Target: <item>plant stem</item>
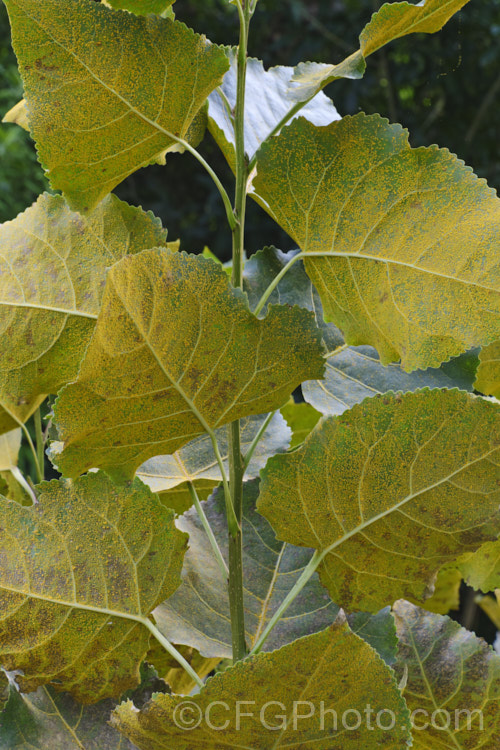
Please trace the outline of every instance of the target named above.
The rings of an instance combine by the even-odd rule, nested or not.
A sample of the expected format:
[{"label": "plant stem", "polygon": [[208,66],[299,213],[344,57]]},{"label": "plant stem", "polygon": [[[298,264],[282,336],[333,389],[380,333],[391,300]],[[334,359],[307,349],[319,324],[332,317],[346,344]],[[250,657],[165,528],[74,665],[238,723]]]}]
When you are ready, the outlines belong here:
[{"label": "plant stem", "polygon": [[276,412],[275,411],[268,414],[266,418],[262,424],[258,432],[255,436],[246,454],[245,453],[243,464],[244,470],[246,470],[252,458],[256,448],[258,444],[262,438]]},{"label": "plant stem", "polygon": [[35,432],[36,443],[37,459],[42,481],[44,478],[44,465],[45,461],[44,444],[44,438],[42,426],[41,406],[35,412],[34,416]]},{"label": "plant stem", "polygon": [[204,684],[198,675],[187,661],[171,643],[164,637],[151,620],[144,618],[141,621],[165,649],[185,670],[200,688],[202,688]]},{"label": "plant stem", "polygon": [[200,500],[193,483],[188,481],[188,488],[199,517],[207,535],[218,563],[224,579],[228,579],[229,572],[216,539],[213,533],[212,529],[201,504]]},{"label": "plant stem", "polygon": [[11,473],[18,483],[28,494],[33,502],[33,504],[37,504],[38,502],[36,495],[34,491],[30,485],[26,480],[17,466],[14,466],[10,468]]},{"label": "plant stem", "polygon": [[302,590],[316,570],[325,554],[315,551],[308,564],[304,569],[300,577],[295,584],[276,611],[258,640],[250,652],[250,655],[254,655],[260,652],[269,635],[286,610]]},{"label": "plant stem", "polygon": [[[238,0],[237,4],[240,21],[240,33],[237,60],[237,91],[234,122],[235,138],[236,176],[234,214],[237,223],[233,229],[232,242],[232,285],[238,288],[242,287],[244,254],[244,234],[248,169],[247,159],[245,151],[245,98],[248,30],[251,13],[249,0]],[[242,533],[241,528],[244,468],[241,446],[240,423],[236,421],[229,426],[229,451],[230,487],[232,506],[238,527],[229,530],[229,593],[233,655],[233,662],[243,659],[247,652],[245,633],[243,590],[242,547]]]}]

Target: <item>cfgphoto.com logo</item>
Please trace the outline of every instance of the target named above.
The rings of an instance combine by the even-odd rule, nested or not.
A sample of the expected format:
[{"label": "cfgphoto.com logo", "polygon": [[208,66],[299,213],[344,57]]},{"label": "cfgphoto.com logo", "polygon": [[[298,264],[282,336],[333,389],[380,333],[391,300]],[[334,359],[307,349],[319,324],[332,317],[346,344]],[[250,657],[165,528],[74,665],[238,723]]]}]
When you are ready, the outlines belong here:
[{"label": "cfgphoto.com logo", "polygon": [[[363,727],[369,731],[393,731],[397,725],[398,719],[394,711],[387,709],[375,709],[368,703],[362,711],[358,709],[346,709],[341,714],[321,700],[318,704],[308,701],[294,701],[290,708],[279,701],[270,700],[260,706],[254,701],[237,701],[232,704],[222,701],[214,701],[203,707],[194,701],[188,700],[178,703],[173,713],[174,724],[180,729],[190,731],[200,727],[214,731],[243,730],[257,723],[267,731],[299,731],[314,724],[315,729],[321,732],[356,731]],[[424,731],[430,729],[445,731],[483,730],[483,715],[481,710],[457,709],[453,711],[438,709],[431,711],[418,707],[410,715],[411,725],[415,731]]]}]

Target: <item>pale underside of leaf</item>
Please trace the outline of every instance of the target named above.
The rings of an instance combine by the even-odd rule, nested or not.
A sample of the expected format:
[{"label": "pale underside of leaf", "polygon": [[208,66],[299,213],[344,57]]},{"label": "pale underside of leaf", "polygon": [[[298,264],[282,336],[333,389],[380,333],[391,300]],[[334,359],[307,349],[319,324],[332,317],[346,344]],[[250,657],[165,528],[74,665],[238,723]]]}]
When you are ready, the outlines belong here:
[{"label": "pale underside of leaf", "polygon": [[[179,22],[152,15],[141,17],[113,10],[90,0],[7,0],[13,44],[18,60],[28,106],[30,130],[35,140],[41,161],[54,188],[62,190],[72,208],[82,212],[89,211],[118,184],[137,169],[150,163],[160,154],[185,137],[192,122],[210,93],[220,82],[228,67],[227,57],[223,49],[211,44]],[[146,69],[148,86],[143,84]]]},{"label": "pale underside of leaf", "polygon": [[35,204],[15,219],[0,226],[0,340],[4,343],[0,350],[0,431],[5,431],[26,420],[49,393],[56,393],[59,388],[76,377],[79,365],[95,325],[99,309],[108,267],[127,254],[134,254],[143,249],[165,244],[166,232],[158,219],[111,196],[107,198],[86,218],[70,210],[62,197],[42,194]]},{"label": "pale underside of leaf", "polygon": [[407,674],[404,696],[411,712],[415,711],[415,723],[418,729],[413,732],[413,749],[420,750],[438,748],[445,750],[492,750],[500,745],[500,715],[498,709],[500,698],[500,657],[481,639],[448,618],[430,613],[404,601],[398,601],[394,607],[399,643],[397,671],[399,675]]},{"label": "pale underside of leaf", "polygon": [[[494,191],[447,151],[435,147],[410,149],[407,132],[376,115],[368,116],[361,113],[320,129],[299,118],[260,149],[253,195],[309,256],[305,260],[306,270],[320,293],[326,321],[332,321],[343,331],[347,344],[375,346],[383,364],[400,360],[405,371],[436,366],[471,347],[497,340],[500,327],[500,203]],[[313,257],[327,252],[331,257]]]},{"label": "pale underside of leaf", "polygon": [[367,64],[364,59],[380,48],[396,39],[409,34],[419,32],[434,33],[440,30],[450,18],[466,4],[469,0],[424,0],[415,4],[406,2],[386,3],[373,15],[370,21],[364,28],[359,37],[360,49],[338,64],[300,63],[294,70],[293,79],[296,83],[295,95],[299,101],[305,101],[330,83],[340,78],[362,78]]},{"label": "pale underside of leaf", "polygon": [[284,403],[296,386],[313,372],[320,377],[324,369],[319,334],[310,313],[299,308],[272,307],[264,320],[259,320],[249,312],[242,292],[232,288],[222,267],[206,258],[155,249],[127,258],[114,266],[109,273],[101,312],[77,381],[62,391],[55,408],[56,419],[65,447],[57,462],[66,475],[75,476],[91,467],[100,467],[129,477],[147,459],[155,455],[171,454],[197,436],[227,424],[235,419],[276,409]]},{"label": "pale underside of leaf", "polygon": [[[189,544],[182,575],[183,583],[176,593],[155,610],[154,614],[159,630],[172,642],[193,646],[206,657],[232,658],[232,645],[227,580],[223,577],[196,512],[192,509],[177,520],[177,527],[189,534]],[[272,528],[255,510],[255,502],[258,495],[258,480],[244,484],[243,531],[243,567],[245,571],[244,594],[246,638],[249,647],[253,646],[277,608],[298,579],[311,557],[312,551],[276,541]],[[263,647],[270,651],[306,634],[320,630],[333,622],[338,612],[338,607],[333,603],[315,575],[275,628]],[[225,517],[223,493],[219,491],[204,504],[204,511],[216,536],[221,551],[227,562],[227,523]]]},{"label": "pale underside of leaf", "polygon": [[482,399],[457,391],[424,391],[400,395],[389,394],[366,400],[341,416],[324,418],[298,450],[291,454],[270,459],[264,470],[258,509],[272,524],[278,538],[288,542],[318,549],[322,554],[319,573],[333,600],[343,607],[373,612],[401,595],[420,601],[431,595],[435,577],[439,569],[468,551],[474,551],[484,542],[495,539],[499,532],[500,422],[498,407]]},{"label": "pale underside of leaf", "polygon": [[[250,57],[247,62],[245,128],[245,149],[249,160],[253,157],[262,143],[275,129],[296,103],[293,92],[297,84],[292,83],[293,67],[278,66],[265,70],[262,61]],[[234,172],[235,169],[235,138],[233,118],[237,92],[237,56],[235,50],[229,52],[230,68],[226,74],[220,87],[211,93],[208,100],[209,129]],[[317,125],[326,125],[341,118],[331,100],[321,92],[314,100],[303,107],[300,114]]]},{"label": "pale underside of leaf", "polygon": [[68,691],[85,704],[122,693],[139,682],[139,666],[149,649],[149,633],[143,622],[153,608],[178,587],[187,537],[174,527],[173,512],[164,507],[140,481],[121,487],[113,485],[104,474],[91,474],[71,484],[61,480],[40,485],[39,503],[29,508],[3,500],[0,563],[0,664],[9,670],[23,670],[16,679],[23,692],[31,692],[41,685],[52,682],[56,689]]},{"label": "pale underside of leaf", "polygon": [[[212,442],[207,435],[203,435],[184,446],[172,455],[160,456],[150,459],[138,468],[137,475],[154,492],[163,494],[162,499],[168,505],[169,491],[191,481],[197,490],[200,486],[205,492],[209,487],[214,488],[222,481],[221,471],[213,450]],[[282,416],[278,412],[271,419],[260,439],[245,472],[246,480],[255,478],[264,466],[268,458],[276,453],[285,451],[290,446],[291,432]],[[259,415],[242,419],[240,423],[241,450],[243,455],[247,452],[269,415]],[[227,428],[221,428],[215,431],[220,454],[227,473],[229,449]],[[192,499],[189,499],[182,513],[192,505]],[[190,497],[186,488],[185,493]]]},{"label": "pale underside of leaf", "polygon": [[13,467],[17,466],[17,462],[22,436],[22,430],[18,428],[2,435],[0,435],[0,471],[4,471],[9,470]]},{"label": "pale underside of leaf", "polygon": [[[174,722],[174,710],[184,698],[161,695],[156,696],[139,713],[130,702],[118,707],[112,717],[112,724],[143,750],[163,750],[174,746],[178,750],[218,750],[222,747],[241,748],[247,750],[273,750],[293,746],[318,750],[357,750],[361,747],[383,747],[389,750],[403,750],[409,741],[409,716],[391,671],[369,646],[351,632],[343,619],[327,630],[301,639],[272,653],[260,654],[249,661],[244,661],[210,679],[200,693],[189,698],[202,717],[209,705],[212,726],[225,728],[223,732],[212,729],[205,721],[188,733]],[[383,709],[393,711],[397,719],[393,732],[374,730],[345,731],[340,721],[335,729],[332,714],[327,714],[321,723],[320,705],[337,712],[340,718],[347,709],[363,711],[369,702],[375,713]],[[315,706],[315,713],[308,719],[293,722],[293,701],[304,701]],[[243,707],[251,716],[241,717],[240,727],[236,728],[236,704],[238,700],[250,701]],[[265,703],[268,709],[263,721],[258,717]],[[269,706],[268,701],[278,702]]]}]

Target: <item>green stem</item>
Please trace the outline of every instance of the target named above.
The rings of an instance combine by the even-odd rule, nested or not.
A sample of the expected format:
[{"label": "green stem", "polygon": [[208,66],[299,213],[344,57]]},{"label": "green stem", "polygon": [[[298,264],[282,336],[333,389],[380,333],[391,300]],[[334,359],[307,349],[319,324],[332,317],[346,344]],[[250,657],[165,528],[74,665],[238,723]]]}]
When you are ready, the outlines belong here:
[{"label": "green stem", "polygon": [[218,465],[221,473],[224,493],[228,526],[231,534],[236,534],[239,527],[239,522],[234,512],[234,508],[232,499],[230,486],[225,469],[223,460],[219,448],[216,437],[212,430],[207,434],[209,434]]},{"label": "green stem", "polygon": [[228,579],[229,572],[216,539],[213,533],[212,529],[201,504],[200,500],[193,483],[188,481],[188,488],[199,517],[207,535],[220,568],[222,574],[224,579]]},{"label": "green stem", "polygon": [[186,660],[172,644],[164,637],[151,620],[144,618],[140,620],[148,629],[169,654],[180,664],[200,688],[204,687],[204,683],[188,662]]},{"label": "green stem", "polygon": [[44,470],[45,456],[44,449],[45,445],[42,425],[41,406],[36,411],[34,415],[36,446],[38,466],[41,474],[41,480],[44,480]]},{"label": "green stem", "polygon": [[[231,502],[236,524],[235,528],[229,527],[228,551],[229,555],[229,595],[232,635],[233,658],[235,662],[244,658],[247,652],[245,632],[243,589],[242,540],[241,530],[244,466],[241,447],[240,422],[235,420],[229,427],[229,458]],[[248,32],[251,14],[249,0],[243,1],[238,0],[237,4],[240,22],[240,33],[237,60],[237,87],[234,126],[235,136],[236,179],[234,213],[238,224],[233,228],[232,243],[232,282],[234,287],[241,288],[243,277],[244,249],[244,236],[248,167],[245,149],[245,99]]]},{"label": "green stem", "polygon": [[[275,126],[266,137],[261,146],[280,131],[294,116],[316,96],[316,92],[314,95],[303,101],[298,102],[294,105],[290,109]],[[257,160],[257,152],[252,158],[249,163],[248,169],[250,174],[255,167]]]},{"label": "green stem", "polygon": [[296,262],[304,257],[306,253],[297,253],[282,269],[268,286],[259,301],[254,311],[254,315],[258,316],[272,293],[282,279],[288,271]]},{"label": "green stem", "polygon": [[258,444],[262,438],[269,424],[276,413],[275,411],[268,414],[268,415],[262,424],[258,432],[255,436],[247,452],[244,457],[243,467],[245,471],[246,471],[255,451]]},{"label": "green stem", "polygon": [[258,640],[250,652],[250,655],[254,655],[260,652],[266,640],[286,610],[300,593],[313,575],[324,556],[324,552],[315,551],[308,564],[304,569],[300,577],[295,584],[276,611]]}]

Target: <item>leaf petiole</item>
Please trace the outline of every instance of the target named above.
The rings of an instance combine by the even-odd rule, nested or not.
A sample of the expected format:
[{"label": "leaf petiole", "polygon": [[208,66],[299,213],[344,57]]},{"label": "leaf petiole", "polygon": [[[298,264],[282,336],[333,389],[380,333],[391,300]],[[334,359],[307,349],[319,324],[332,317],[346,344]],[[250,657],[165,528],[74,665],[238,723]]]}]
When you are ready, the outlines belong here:
[{"label": "leaf petiole", "polygon": [[192,482],[188,482],[188,489],[198,514],[200,520],[205,530],[220,568],[222,574],[225,579],[229,577],[229,572],[216,539],[213,533],[212,529],[204,511],[194,485]]}]

